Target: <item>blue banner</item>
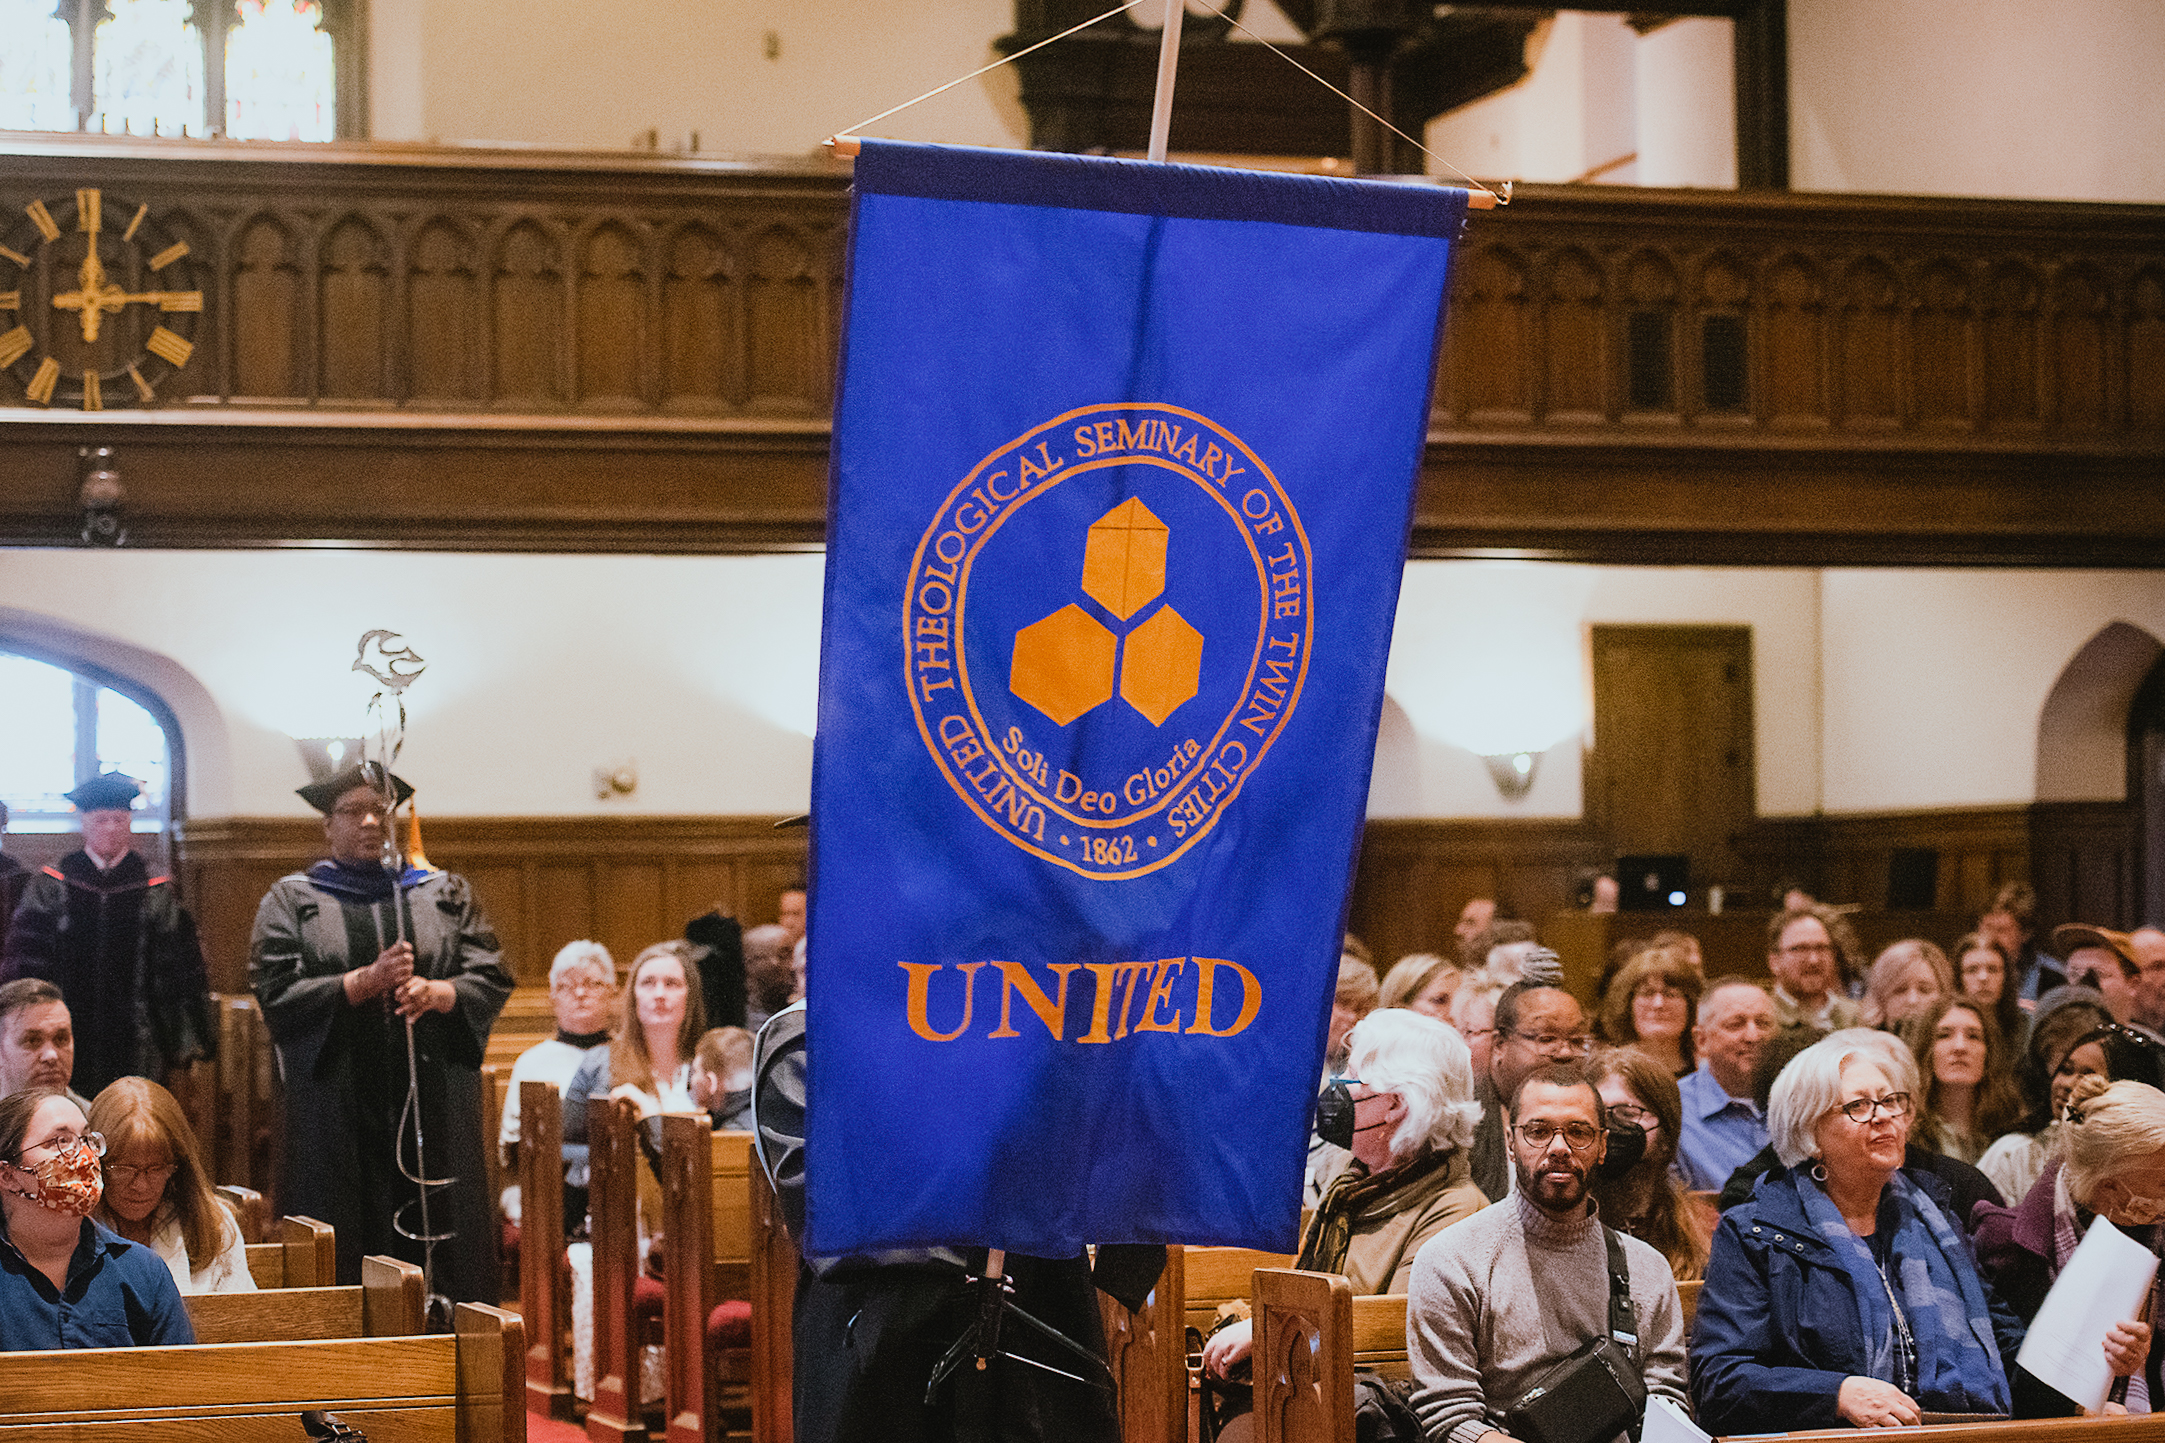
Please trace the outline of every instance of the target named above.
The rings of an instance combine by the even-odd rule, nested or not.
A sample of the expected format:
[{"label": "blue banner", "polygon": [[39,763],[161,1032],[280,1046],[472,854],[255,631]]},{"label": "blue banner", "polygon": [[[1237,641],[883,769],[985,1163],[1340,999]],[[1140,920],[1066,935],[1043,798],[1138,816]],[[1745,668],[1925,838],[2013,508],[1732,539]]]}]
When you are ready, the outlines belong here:
[{"label": "blue banner", "polygon": [[866,142],[855,172],[847,320],[834,436],[817,744],[808,983],[808,1251],[824,1255],[956,1243],[1062,1257],[1091,1241],[1294,1246],[1305,1152],[1366,795],[1449,266],[1466,199],[1456,190],[1075,157]]}]

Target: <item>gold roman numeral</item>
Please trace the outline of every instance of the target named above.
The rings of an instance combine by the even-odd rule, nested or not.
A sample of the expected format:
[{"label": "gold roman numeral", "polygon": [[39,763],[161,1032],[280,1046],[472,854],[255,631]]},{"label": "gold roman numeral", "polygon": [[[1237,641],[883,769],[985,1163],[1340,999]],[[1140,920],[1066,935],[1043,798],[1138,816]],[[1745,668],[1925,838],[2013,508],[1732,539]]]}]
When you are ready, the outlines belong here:
[{"label": "gold roman numeral", "polygon": [[132,241],[137,230],[147,216],[149,206],[145,203],[140,205],[137,211],[124,232],[122,238],[123,242]]},{"label": "gold roman numeral", "polygon": [[0,366],[11,366],[29,352],[35,342],[27,325],[18,325],[12,329],[0,335]]},{"label": "gold roman numeral", "polygon": [[145,344],[148,351],[168,361],[177,368],[184,367],[192,354],[193,343],[161,325],[152,331]]},{"label": "gold roman numeral", "polygon": [[54,220],[42,200],[33,200],[25,208],[25,212],[47,242],[58,239],[61,233],[60,228]]},{"label": "gold roman numeral", "polygon": [[100,374],[94,370],[85,370],[83,380],[84,391],[82,407],[86,411],[103,410],[100,386]]},{"label": "gold roman numeral", "polygon": [[95,188],[79,188],[76,192],[79,230],[85,233],[95,234],[101,230],[101,191]]},{"label": "gold roman numeral", "polygon": [[159,271],[190,253],[190,248],[184,240],[175,243],[151,258],[148,263],[149,269],[154,272]]},{"label": "gold roman numeral", "polygon": [[29,257],[4,246],[0,246],[0,256],[12,261],[19,267],[27,269],[30,263]]},{"label": "gold roman numeral", "polygon": [[142,375],[136,365],[130,364],[127,369],[127,373],[133,382],[142,401],[147,404],[155,400],[155,390]]},{"label": "gold roman numeral", "polygon": [[203,308],[203,293],[198,290],[183,292],[166,292],[161,294],[159,300],[160,309],[165,312],[200,312]]},{"label": "gold roman numeral", "polygon": [[20,311],[21,307],[21,293],[19,289],[12,291],[0,292],[0,309]]},{"label": "gold roman numeral", "polygon": [[60,363],[54,358],[48,357],[43,360],[26,389],[28,399],[42,405],[49,405],[61,371]]}]

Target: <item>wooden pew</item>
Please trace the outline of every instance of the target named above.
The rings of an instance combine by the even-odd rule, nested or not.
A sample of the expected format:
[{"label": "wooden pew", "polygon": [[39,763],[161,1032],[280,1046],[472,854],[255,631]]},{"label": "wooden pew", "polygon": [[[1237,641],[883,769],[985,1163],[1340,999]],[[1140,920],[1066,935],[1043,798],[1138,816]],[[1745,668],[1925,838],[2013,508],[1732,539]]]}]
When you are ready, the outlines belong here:
[{"label": "wooden pew", "polygon": [[229,1207],[245,1244],[256,1244],[269,1241],[269,1204],[261,1193],[253,1189],[233,1184],[223,1184],[214,1188],[215,1195]]},{"label": "wooden pew", "polygon": [[571,1280],[565,1252],[563,1205],[562,1119],[558,1088],[546,1081],[521,1082],[521,1131],[517,1162],[522,1198],[519,1292],[527,1339],[524,1367],[528,1408],[558,1420],[572,1418],[575,1406],[571,1381]]},{"label": "wooden pew", "polygon": [[1221,1303],[1250,1297],[1257,1268],[1289,1268],[1295,1259],[1292,1254],[1228,1247],[1169,1248],[1167,1265],[1143,1310],[1133,1313],[1101,1294],[1100,1303],[1125,1443],[1175,1443],[1186,1438],[1189,1400],[1185,1331],[1191,1325],[1207,1338]]},{"label": "wooden pew", "polygon": [[362,1285],[346,1287],[293,1287],[250,1292],[198,1294],[183,1298],[199,1343],[206,1344],[421,1335],[425,1328],[423,1271],[409,1262],[373,1255],[362,1260]]},{"label": "wooden pew", "polygon": [[312,1219],[288,1215],[278,1222],[279,1241],[248,1245],[247,1262],[258,1288],[316,1287],[333,1285],[336,1275],[336,1240],[331,1226]]},{"label": "wooden pew", "polygon": [[518,1317],[483,1305],[459,1304],[452,1335],[16,1353],[0,1367],[0,1443],[52,1439],[124,1443],[169,1443],[176,1438],[235,1443],[292,1443],[305,1437],[298,1413],[326,1408],[379,1443],[524,1443],[525,1427],[517,1361],[524,1345]]},{"label": "wooden pew", "polygon": [[752,1346],[749,1381],[753,1443],[793,1443],[792,1389],[793,1377],[793,1305],[802,1266],[800,1252],[779,1210],[779,1203],[754,1149],[750,1178],[753,1245],[751,1255]]},{"label": "wooden pew", "polygon": [[589,1230],[592,1246],[594,1396],[585,1419],[588,1436],[595,1443],[645,1443],[638,1330],[633,1311],[634,1290],[640,1268],[638,1238],[638,1174],[646,1167],[637,1145],[635,1121],[615,1103],[604,1097],[588,1101],[589,1165]]},{"label": "wooden pew", "polygon": [[705,1114],[663,1117],[662,1230],[667,1299],[663,1316],[666,1437],[669,1443],[706,1443],[709,1436],[722,1436],[721,1413],[725,1390],[750,1381],[750,1349],[730,1349],[709,1361],[705,1328],[712,1309],[725,1299],[750,1297],[753,1247],[751,1174],[757,1169],[751,1155],[752,1133],[712,1130]]}]

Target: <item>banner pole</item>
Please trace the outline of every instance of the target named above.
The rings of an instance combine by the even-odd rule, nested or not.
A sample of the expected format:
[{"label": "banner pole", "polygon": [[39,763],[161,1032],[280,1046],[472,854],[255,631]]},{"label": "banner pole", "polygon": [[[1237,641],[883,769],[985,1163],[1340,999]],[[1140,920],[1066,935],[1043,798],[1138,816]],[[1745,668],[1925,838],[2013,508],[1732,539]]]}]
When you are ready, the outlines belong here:
[{"label": "banner pole", "polygon": [[1147,159],[1154,162],[1164,162],[1167,156],[1173,94],[1175,87],[1185,0],[1165,0],[1161,46]]}]

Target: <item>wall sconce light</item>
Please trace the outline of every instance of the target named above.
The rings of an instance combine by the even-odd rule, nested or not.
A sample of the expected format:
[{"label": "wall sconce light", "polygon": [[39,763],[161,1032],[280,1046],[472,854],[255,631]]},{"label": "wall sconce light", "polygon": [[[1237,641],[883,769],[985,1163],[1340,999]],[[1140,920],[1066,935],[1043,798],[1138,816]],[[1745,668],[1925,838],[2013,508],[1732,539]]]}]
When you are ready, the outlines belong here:
[{"label": "wall sconce light", "polygon": [[594,794],[597,800],[606,800],[614,796],[629,796],[636,791],[638,779],[635,761],[595,767],[592,776]]},{"label": "wall sconce light", "polygon": [[1521,752],[1487,755],[1482,758],[1500,794],[1507,800],[1516,800],[1525,796],[1531,788],[1539,756],[1537,752]]},{"label": "wall sconce light", "polygon": [[294,738],[312,782],[321,782],[360,759],[362,744],[360,738]]},{"label": "wall sconce light", "polygon": [[78,503],[81,515],[81,539],[87,545],[118,547],[125,545],[128,538],[123,516],[126,495],[115,452],[111,447],[79,447],[79,488]]}]

